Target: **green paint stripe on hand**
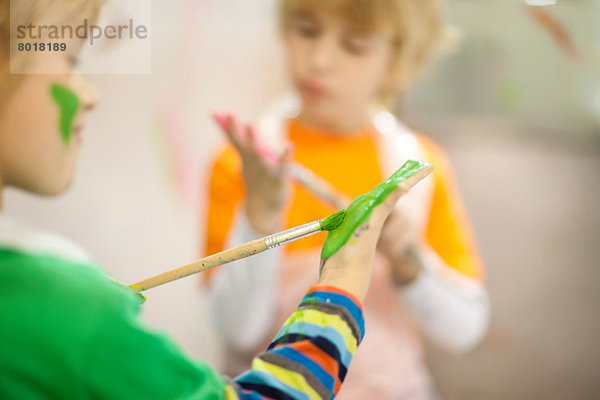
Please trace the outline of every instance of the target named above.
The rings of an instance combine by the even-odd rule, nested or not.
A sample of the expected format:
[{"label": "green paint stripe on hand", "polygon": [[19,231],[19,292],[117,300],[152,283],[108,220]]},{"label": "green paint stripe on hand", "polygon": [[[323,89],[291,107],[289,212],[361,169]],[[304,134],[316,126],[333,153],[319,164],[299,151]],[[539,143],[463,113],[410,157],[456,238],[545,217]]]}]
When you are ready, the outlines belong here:
[{"label": "green paint stripe on hand", "polygon": [[339,226],[328,233],[322,249],[321,258],[326,259],[335,254],[342,246],[346,244],[358,227],[367,222],[372,213],[374,208],[385,200],[390,194],[396,190],[401,182],[409,178],[421,170],[429,166],[428,164],[421,164],[417,161],[409,160],[389,178],[371,191],[358,197],[350,204],[346,210],[345,217]]}]

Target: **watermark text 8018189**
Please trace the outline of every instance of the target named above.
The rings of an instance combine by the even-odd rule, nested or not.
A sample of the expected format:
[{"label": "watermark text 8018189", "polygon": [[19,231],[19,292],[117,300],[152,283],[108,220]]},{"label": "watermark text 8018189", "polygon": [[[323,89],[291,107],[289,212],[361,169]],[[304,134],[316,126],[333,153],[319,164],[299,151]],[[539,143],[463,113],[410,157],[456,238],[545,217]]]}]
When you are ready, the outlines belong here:
[{"label": "watermark text 8018189", "polygon": [[33,51],[47,51],[52,52],[50,51],[58,52],[60,51],[65,52],[67,49],[67,43],[56,43],[58,42],[52,43],[53,42],[43,43],[45,42],[40,43],[34,42],[36,43],[17,43],[17,50],[21,52],[26,51],[26,52]]}]

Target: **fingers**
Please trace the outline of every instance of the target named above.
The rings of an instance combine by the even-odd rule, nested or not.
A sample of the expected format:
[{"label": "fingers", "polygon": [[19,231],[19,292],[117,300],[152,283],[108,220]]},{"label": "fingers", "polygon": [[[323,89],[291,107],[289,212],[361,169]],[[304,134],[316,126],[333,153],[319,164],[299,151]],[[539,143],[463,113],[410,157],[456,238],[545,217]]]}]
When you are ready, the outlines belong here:
[{"label": "fingers", "polygon": [[407,193],[407,188],[401,185],[391,193],[390,193],[382,203],[375,207],[371,220],[375,224],[382,227],[385,222],[394,209],[398,201],[403,195]]},{"label": "fingers", "polygon": [[255,126],[249,124],[243,125],[240,123],[236,116],[230,113],[222,113],[214,112],[213,117],[217,123],[226,135],[231,144],[236,148],[242,157],[246,158],[259,159],[265,161],[272,166],[276,168],[276,173],[281,174],[289,163],[290,155],[290,150],[288,149],[280,156],[276,155],[266,147],[262,145],[257,132]]},{"label": "fingers", "polygon": [[292,151],[290,146],[288,145],[280,156],[278,160],[278,162],[275,168],[275,172],[276,176],[282,176],[285,172],[291,161],[291,153]]},{"label": "fingers", "polygon": [[225,134],[232,145],[240,152],[241,150],[241,143],[237,138],[232,135],[232,132],[230,120],[230,114],[225,114],[214,112],[213,117],[221,129]]},{"label": "fingers", "polygon": [[409,192],[413,186],[426,177],[434,170],[429,164],[420,164],[408,166],[409,162],[405,163],[408,167],[404,174],[404,178],[398,183],[398,187],[386,198],[382,204],[383,205],[391,209],[403,195]]},{"label": "fingers", "polygon": [[218,112],[213,112],[213,114],[212,115],[215,120],[219,126],[223,131],[226,131],[227,129],[227,125],[225,117],[222,113]]},{"label": "fingers", "polygon": [[238,152],[243,153],[243,142],[239,134],[239,130],[237,129],[236,122],[231,114],[225,114],[214,112],[213,117],[222,130],[226,135],[231,144],[235,147]]},{"label": "fingers", "polygon": [[391,211],[395,205],[403,195],[407,193],[409,191],[403,186],[401,185],[393,191],[383,202],[382,205],[387,208],[388,208],[391,213]]},{"label": "fingers", "polygon": [[236,116],[230,113],[225,113],[214,112],[213,117],[219,126],[226,135],[230,142],[242,156],[247,156],[251,152],[256,153],[256,141],[254,133],[251,134],[248,126],[242,126],[239,122]]},{"label": "fingers", "polygon": [[234,115],[228,114],[226,118],[228,128],[226,132],[229,138],[232,143],[237,149],[241,151],[245,150],[244,139],[242,136],[243,129],[240,125],[237,119]]},{"label": "fingers", "polygon": [[382,216],[385,220],[390,213],[391,213],[399,199],[407,192],[403,187],[398,187],[391,193],[386,197],[382,203],[375,207],[373,214],[378,213],[375,215]]},{"label": "fingers", "polygon": [[248,147],[251,152],[255,153],[259,153],[257,146],[257,143],[256,132],[254,127],[250,125],[246,125],[245,128],[246,138],[246,142]]}]

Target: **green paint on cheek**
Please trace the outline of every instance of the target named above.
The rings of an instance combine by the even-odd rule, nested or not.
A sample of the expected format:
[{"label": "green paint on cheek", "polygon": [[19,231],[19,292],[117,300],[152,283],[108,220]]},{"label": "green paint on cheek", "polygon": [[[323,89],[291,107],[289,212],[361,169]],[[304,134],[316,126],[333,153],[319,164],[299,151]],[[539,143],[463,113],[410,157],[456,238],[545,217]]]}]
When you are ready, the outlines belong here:
[{"label": "green paint on cheek", "polygon": [[77,95],[72,91],[66,87],[57,83],[53,83],[50,89],[51,96],[59,108],[60,112],[59,119],[59,128],[63,141],[68,145],[72,139],[74,121],[80,107],[80,101]]},{"label": "green paint on cheek", "polygon": [[429,164],[421,164],[417,161],[409,160],[388,179],[370,192],[355,199],[346,210],[345,217],[339,226],[329,232],[324,243],[321,255],[321,259],[327,259],[333,255],[350,239],[357,228],[367,222],[372,213],[374,208],[381,203],[393,192],[397,189],[400,183],[424,168],[429,167]]}]

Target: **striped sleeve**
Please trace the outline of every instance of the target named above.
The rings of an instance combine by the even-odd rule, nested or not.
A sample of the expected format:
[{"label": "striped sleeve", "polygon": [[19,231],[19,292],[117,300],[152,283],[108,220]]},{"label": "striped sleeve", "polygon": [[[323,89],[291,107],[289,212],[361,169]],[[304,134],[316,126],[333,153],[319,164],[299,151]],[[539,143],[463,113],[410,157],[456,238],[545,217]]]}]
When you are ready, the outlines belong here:
[{"label": "striped sleeve", "polygon": [[338,392],[344,379],[353,356],[364,335],[364,320],[360,303],[351,295],[337,288],[321,285],[312,287],[304,297],[295,313],[286,321],[273,340],[267,351],[255,358],[250,369],[228,383],[225,395],[229,399],[333,399]]}]

